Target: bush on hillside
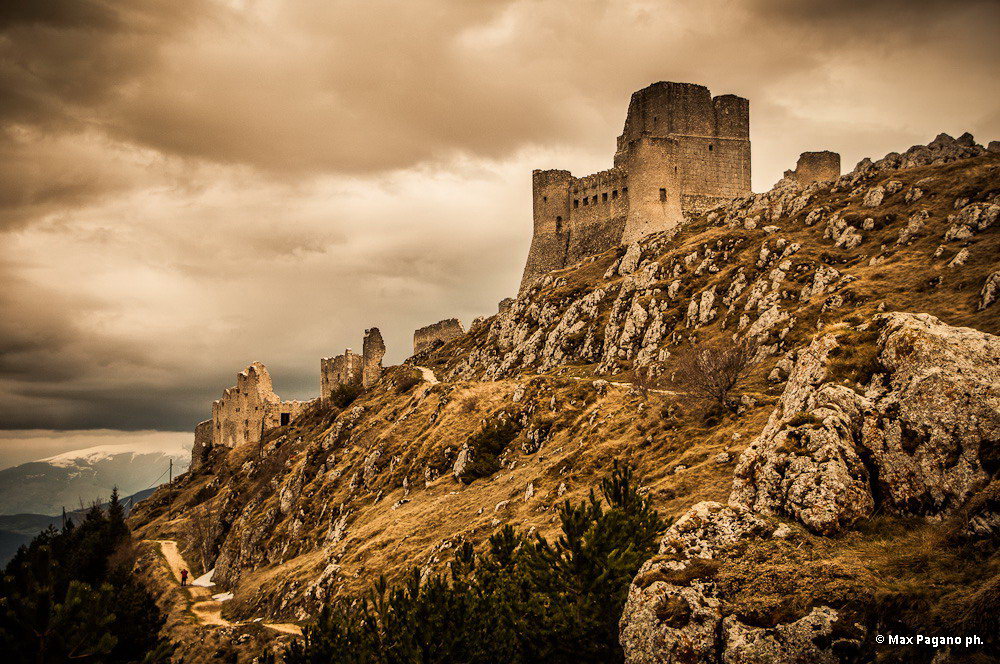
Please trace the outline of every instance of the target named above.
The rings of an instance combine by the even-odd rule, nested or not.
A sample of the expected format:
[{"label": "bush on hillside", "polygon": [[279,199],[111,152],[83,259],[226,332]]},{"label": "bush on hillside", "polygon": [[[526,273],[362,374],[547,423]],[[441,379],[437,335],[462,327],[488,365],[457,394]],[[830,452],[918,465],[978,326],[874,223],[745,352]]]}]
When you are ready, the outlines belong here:
[{"label": "bush on hillside", "polygon": [[616,464],[601,486],[602,501],[593,494],[581,504],[564,503],[557,508],[563,534],[551,542],[539,536],[527,537],[506,526],[491,537],[488,551],[478,556],[468,542],[458,549],[450,574],[423,579],[415,568],[401,584],[392,587],[381,578],[366,597],[353,601],[344,597],[325,606],[313,625],[306,628],[303,640],[292,644],[285,656],[286,664],[421,664],[462,662],[468,664],[588,663],[623,662],[623,654],[618,642],[618,623],[630,583],[643,562],[654,554],[664,522],[637,490],[631,468]]}]

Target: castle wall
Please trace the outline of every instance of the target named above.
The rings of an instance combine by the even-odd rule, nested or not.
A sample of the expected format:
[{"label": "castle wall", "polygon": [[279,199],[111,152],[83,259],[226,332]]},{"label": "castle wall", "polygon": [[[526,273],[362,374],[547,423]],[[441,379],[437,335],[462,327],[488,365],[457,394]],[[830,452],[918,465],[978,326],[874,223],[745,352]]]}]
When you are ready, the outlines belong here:
[{"label": "castle wall", "polygon": [[794,171],[786,172],[786,177],[793,177],[801,186],[817,182],[832,180],[838,178],[841,173],[841,159],[839,153],[828,151],[820,151],[816,152],[804,152],[799,157]]},{"label": "castle wall", "polygon": [[713,97],[706,86],[660,81],[632,94],[622,135],[618,137],[613,169],[578,178],[563,170],[533,171],[534,234],[521,284],[522,291],[537,277],[613,247],[684,223],[684,212],[701,211],[750,193],[749,101],[732,94]]},{"label": "castle wall", "polygon": [[363,343],[362,364],[362,385],[366,389],[375,384],[380,378],[383,370],[382,362],[386,349],[380,330],[376,327],[366,329]]},{"label": "castle wall", "polygon": [[634,141],[625,157],[628,171],[629,201],[628,215],[620,242],[629,243],[649,234],[675,227],[683,221],[681,202],[681,181],[675,161],[679,142],[670,138],[647,137]]},{"label": "castle wall", "polygon": [[413,351],[414,355],[434,348],[464,334],[461,322],[455,318],[450,318],[418,329],[414,332],[413,345]]},{"label": "castle wall", "polygon": [[340,355],[321,359],[320,378],[320,400],[328,401],[333,391],[341,385],[354,384],[360,384],[362,380],[362,373],[363,361],[362,356],[356,354],[350,349],[346,349],[344,353]]},{"label": "castle wall", "polygon": [[212,414],[212,446],[221,445],[232,448],[249,443],[256,443],[260,441],[269,407],[277,405],[280,401],[273,391],[272,382],[266,367],[262,364],[255,362],[237,375],[237,384],[223,391],[223,397],[213,403]]},{"label": "castle wall", "polygon": [[192,453],[190,466],[190,470],[195,471],[201,466],[205,455],[213,446],[213,421],[210,419],[201,422],[196,425],[194,432],[194,443],[192,449]]}]

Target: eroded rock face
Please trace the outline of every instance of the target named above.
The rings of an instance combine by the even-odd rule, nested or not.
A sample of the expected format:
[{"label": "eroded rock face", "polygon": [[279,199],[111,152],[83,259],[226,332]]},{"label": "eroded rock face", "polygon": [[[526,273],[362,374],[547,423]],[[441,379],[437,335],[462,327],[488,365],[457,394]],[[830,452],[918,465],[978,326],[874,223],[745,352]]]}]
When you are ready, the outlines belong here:
[{"label": "eroded rock face", "polygon": [[897,514],[934,515],[952,512],[996,476],[1000,465],[1000,338],[968,328],[951,327],[928,315],[894,313],[877,316],[872,323],[881,330],[877,345],[877,359],[881,370],[865,389],[837,384],[827,371],[829,356],[838,343],[832,335],[820,337],[798,354],[784,393],[763,432],[741,457],[735,470],[730,505],[767,514],[792,516],[817,533],[833,534],[870,515],[876,506]]},{"label": "eroded rock face", "polygon": [[807,615],[791,623],[779,624],[772,628],[746,626],[733,616],[726,616],[722,625],[724,648],[722,660],[723,664],[767,664],[781,662],[794,662],[798,664],[838,664],[842,661],[835,650],[830,647],[839,615],[837,611],[827,606],[816,607]]},{"label": "eroded rock face", "polygon": [[928,514],[947,513],[960,506],[971,494],[985,486],[1000,467],[1000,337],[968,328],[948,326],[928,314],[891,314],[878,317],[885,327],[880,338],[880,360],[886,371],[885,392],[873,386],[875,410],[865,418],[861,444],[872,456],[878,471],[878,485],[889,508],[899,513]]},{"label": "eroded rock face", "polygon": [[713,578],[715,567],[711,559],[749,539],[779,536],[781,528],[776,522],[739,507],[724,506],[716,502],[703,502],[694,506],[667,531],[661,543],[660,554],[644,564],[631,585],[620,624],[620,640],[627,664],[688,664],[694,662],[722,662],[732,664],[761,664],[772,662],[835,663],[839,661],[833,649],[833,634],[838,612],[827,606],[815,607],[806,615],[794,621],[769,627],[750,626],[733,615],[723,617]]}]

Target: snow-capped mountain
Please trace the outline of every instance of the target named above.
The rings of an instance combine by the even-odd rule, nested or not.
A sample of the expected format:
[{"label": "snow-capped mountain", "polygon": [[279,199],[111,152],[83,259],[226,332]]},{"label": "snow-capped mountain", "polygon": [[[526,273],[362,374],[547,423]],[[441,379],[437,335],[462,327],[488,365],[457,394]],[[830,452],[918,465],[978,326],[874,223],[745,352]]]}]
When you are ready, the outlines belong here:
[{"label": "snow-capped mountain", "polygon": [[168,480],[168,467],[172,459],[174,476],[187,470],[191,452],[182,448],[166,449],[152,449],[123,444],[111,444],[70,451],[43,459],[0,470],[0,514],[36,513],[56,515],[64,507],[69,511],[97,500],[107,500],[113,487],[118,486],[120,495],[127,496]]}]

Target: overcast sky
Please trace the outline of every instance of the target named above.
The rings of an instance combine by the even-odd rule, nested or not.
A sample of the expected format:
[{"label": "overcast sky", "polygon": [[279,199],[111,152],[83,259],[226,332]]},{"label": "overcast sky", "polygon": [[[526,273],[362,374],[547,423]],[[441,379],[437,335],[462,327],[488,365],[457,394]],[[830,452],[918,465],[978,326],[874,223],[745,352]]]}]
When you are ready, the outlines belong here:
[{"label": "overcast sky", "polygon": [[508,0],[12,0],[0,5],[0,429],[151,429],[189,431],[240,369],[255,359],[267,364],[282,398],[307,398],[317,394],[319,358],[360,346],[364,327],[380,326],[394,363],[408,356],[413,328],[455,315],[467,323],[516,291],[531,232],[530,169],[566,167],[580,176],[609,166],[631,92],[657,80],[693,82],[750,98],[754,190],[767,190],[804,150],[839,150],[847,170],[860,158],[927,142],[940,132],[973,132],[981,143],[1000,137],[997,73],[1000,20],[997,0],[728,0],[648,2]]}]

